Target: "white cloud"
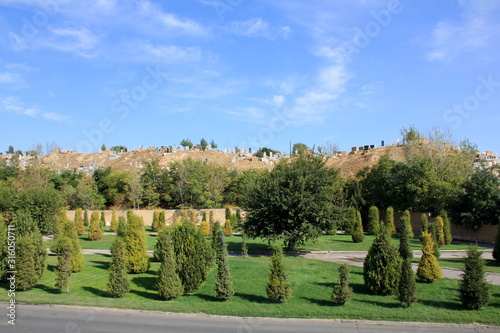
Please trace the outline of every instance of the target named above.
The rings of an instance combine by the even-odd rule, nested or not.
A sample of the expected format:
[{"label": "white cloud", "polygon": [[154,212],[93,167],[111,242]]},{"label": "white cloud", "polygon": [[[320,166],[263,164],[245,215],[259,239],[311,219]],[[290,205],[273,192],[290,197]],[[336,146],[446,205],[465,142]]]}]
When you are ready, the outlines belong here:
[{"label": "white cloud", "polygon": [[92,50],[96,46],[100,38],[88,29],[84,27],[78,29],[70,28],[51,28],[48,30],[53,34],[49,40],[42,41],[42,46],[53,48],[60,51],[75,53],[82,56],[90,56],[89,50]]},{"label": "white cloud", "polygon": [[19,99],[15,97],[9,96],[10,97],[5,97],[2,101],[3,106],[6,111],[14,112],[16,113],[25,115],[34,118],[41,118],[52,121],[61,122],[67,121],[69,117],[53,112],[46,112],[35,107],[25,107]]},{"label": "white cloud", "polygon": [[130,54],[138,60],[153,61],[167,63],[181,63],[196,62],[200,60],[202,56],[202,52],[200,48],[196,46],[190,47],[184,47],[172,45],[158,44],[154,44],[149,41],[140,41],[126,45],[126,52]]},{"label": "white cloud", "polygon": [[14,88],[23,88],[28,86],[26,82],[24,82],[24,81],[18,73],[4,72],[0,72],[0,84],[4,84]]},{"label": "white cloud", "polygon": [[230,23],[227,28],[227,31],[232,34],[242,36],[257,38],[263,38],[271,40],[275,40],[279,38],[287,39],[291,31],[291,29],[287,26],[272,26],[267,22],[259,18],[254,18],[246,21],[234,21]]},{"label": "white cloud", "polygon": [[459,0],[459,4],[463,7],[462,17],[460,21],[449,21],[443,20],[437,23],[432,31],[431,42],[431,50],[427,52],[426,57],[428,61],[449,61],[455,57],[465,53],[474,53],[479,51],[492,45],[498,44],[498,40],[494,41],[500,36],[500,25],[496,18],[500,7],[500,3],[495,1],[473,0]]}]

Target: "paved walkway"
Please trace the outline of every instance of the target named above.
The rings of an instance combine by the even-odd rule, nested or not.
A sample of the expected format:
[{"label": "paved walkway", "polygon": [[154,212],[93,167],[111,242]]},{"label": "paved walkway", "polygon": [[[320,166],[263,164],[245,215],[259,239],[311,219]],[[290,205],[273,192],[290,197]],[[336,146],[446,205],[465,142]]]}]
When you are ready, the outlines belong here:
[{"label": "paved walkway", "polygon": [[[298,258],[299,257],[337,263],[341,264],[345,263],[354,266],[363,267],[364,260],[368,251],[305,251],[297,254]],[[465,257],[466,250],[440,250],[440,259],[459,259]],[[457,268],[442,267],[443,277],[451,279],[461,279],[462,270]],[[486,276],[488,283],[495,285],[500,285],[500,273],[487,273]],[[82,254],[93,254],[110,255],[110,250],[96,250],[84,249]],[[491,250],[483,250],[483,259],[493,259]],[[422,254],[422,251],[418,250],[414,252],[414,258],[420,258]],[[234,252],[229,254],[232,256],[241,256],[240,252]],[[419,264],[412,264],[413,269],[416,273]],[[148,251],[149,256],[153,256],[153,251]]]}]

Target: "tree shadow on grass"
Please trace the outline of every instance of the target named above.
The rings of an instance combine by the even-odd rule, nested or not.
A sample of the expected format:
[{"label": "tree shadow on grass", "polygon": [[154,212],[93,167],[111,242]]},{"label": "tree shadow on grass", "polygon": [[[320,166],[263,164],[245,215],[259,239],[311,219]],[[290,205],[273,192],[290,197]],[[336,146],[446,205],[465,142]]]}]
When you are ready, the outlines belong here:
[{"label": "tree shadow on grass", "polygon": [[320,306],[335,307],[340,306],[340,304],[338,304],[330,300],[321,299],[317,299],[306,297],[299,297],[312,303],[316,304]]},{"label": "tree shadow on grass", "polygon": [[420,300],[419,298],[418,302],[426,306],[433,307],[441,309],[456,310],[462,310],[462,308],[459,302],[442,301],[426,300]]},{"label": "tree shadow on grass", "polygon": [[239,292],[237,292],[236,291],[235,296],[253,302],[267,304],[271,304],[274,302],[272,302],[266,297],[252,294],[248,294]]},{"label": "tree shadow on grass", "polygon": [[156,290],[155,286],[157,278],[153,276],[139,276],[131,278],[131,282],[140,287],[148,291],[154,291],[156,292],[157,288]]},{"label": "tree shadow on grass", "polygon": [[90,261],[90,263],[92,263],[94,267],[99,268],[105,270],[109,270],[110,263],[105,261]]},{"label": "tree shadow on grass", "polygon": [[[358,302],[367,303],[381,307],[386,308],[393,309],[397,308],[401,308],[401,304],[394,298],[394,303],[386,303],[373,300],[357,300]],[[395,297],[389,295],[385,297]]]},{"label": "tree shadow on grass", "polygon": [[107,291],[98,289],[93,287],[85,286],[81,288],[84,289],[86,291],[90,292],[95,295],[101,297],[106,297],[111,298],[111,297]]},{"label": "tree shadow on grass", "polygon": [[191,296],[193,296],[197,297],[206,301],[213,302],[221,302],[221,300],[217,299],[215,296],[203,294],[195,294]]},{"label": "tree shadow on grass", "polygon": [[355,294],[360,294],[373,295],[373,294],[366,285],[363,284],[351,283],[350,286]]},{"label": "tree shadow on grass", "polygon": [[156,290],[153,292],[138,290],[130,290],[129,292],[148,299],[155,300],[163,300],[165,299],[161,298]]},{"label": "tree shadow on grass", "polygon": [[42,284],[38,284],[34,286],[35,289],[39,289],[44,291],[50,294],[60,294],[60,290],[57,288],[49,286]]},{"label": "tree shadow on grass", "polygon": [[47,265],[46,271],[47,269],[47,271],[56,272],[56,265]]}]

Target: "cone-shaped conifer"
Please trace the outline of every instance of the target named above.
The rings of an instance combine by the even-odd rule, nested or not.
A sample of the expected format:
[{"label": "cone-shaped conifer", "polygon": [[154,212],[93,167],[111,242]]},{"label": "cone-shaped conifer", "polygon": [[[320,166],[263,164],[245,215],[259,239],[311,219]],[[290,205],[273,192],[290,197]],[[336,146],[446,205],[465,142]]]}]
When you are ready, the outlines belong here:
[{"label": "cone-shaped conifer", "polygon": [[172,232],[170,228],[165,228],[159,233],[163,236],[157,240],[158,247],[163,250],[157,254],[162,256],[160,259],[161,263],[158,274],[156,285],[159,294],[163,299],[168,300],[176,298],[182,295],[184,291],[184,288],[180,279],[177,273],[176,261],[172,238]]},{"label": "cone-shaped conifer", "polygon": [[410,306],[417,301],[417,289],[416,284],[415,275],[412,269],[411,258],[404,258],[402,264],[401,275],[400,277],[397,296],[399,300],[405,308]]},{"label": "cone-shaped conifer", "polygon": [[334,302],[338,304],[343,305],[351,300],[353,295],[353,291],[349,284],[349,269],[347,264],[343,264],[338,268],[339,276],[338,284],[334,286],[331,298]]},{"label": "cone-shaped conifer", "polygon": [[269,279],[266,290],[266,292],[270,300],[277,303],[287,301],[291,296],[291,286],[288,280],[287,274],[286,274],[283,261],[284,256],[282,247],[279,245],[274,245],[273,248],[273,254],[271,258],[270,274]]},{"label": "cone-shaped conifer", "polygon": [[434,243],[432,237],[429,233],[422,233],[422,256],[419,262],[417,273],[418,277],[426,282],[433,282],[441,279],[442,275],[442,270],[434,253]]},{"label": "cone-shaped conifer", "polygon": [[83,218],[83,211],[81,208],[77,208],[75,211],[74,224],[75,222],[77,234],[79,235],[79,236],[84,234],[85,232],[85,230]]},{"label": "cone-shaped conifer", "polygon": [[117,231],[118,223],[117,218],[116,211],[117,210],[113,209],[110,223],[110,232],[115,232]]},{"label": "cone-shaped conifer", "polygon": [[373,235],[377,235],[379,231],[380,225],[380,221],[379,210],[376,206],[372,206],[369,208],[368,215],[368,226],[367,230],[368,234]]},{"label": "cone-shaped conifer", "polygon": [[100,227],[99,212],[97,211],[93,211],[91,215],[91,219],[89,227],[88,235],[88,239],[91,240],[98,240],[102,238],[103,234],[103,232],[101,226]]},{"label": "cone-shaped conifer", "polygon": [[464,308],[472,310],[478,310],[484,308],[489,304],[491,296],[490,293],[490,286],[486,280],[484,270],[484,261],[481,257],[482,253],[475,246],[467,250],[467,255],[465,259],[465,265],[459,290],[460,290],[460,298]]},{"label": "cone-shaped conifer", "polygon": [[388,207],[386,211],[386,214],[384,222],[386,231],[390,235],[388,236],[393,236],[396,234],[396,230],[394,222],[394,211],[393,207]]},{"label": "cone-shaped conifer", "polygon": [[107,286],[108,294],[112,297],[118,298],[124,296],[130,289],[130,285],[129,278],[127,274],[126,251],[126,245],[124,239],[121,237],[116,237],[112,245],[111,250],[112,257],[110,266],[108,271],[109,273],[109,277]]},{"label": "cone-shaped conifer", "polygon": [[146,246],[146,232],[145,232],[143,219],[132,213],[128,214],[127,229],[125,235],[127,258],[127,267],[129,273],[137,274],[146,272],[149,268],[150,264]]},{"label": "cone-shaped conifer", "polygon": [[219,248],[217,261],[218,269],[217,280],[215,284],[215,297],[220,300],[225,301],[229,300],[234,294],[233,284],[231,280],[228,262],[227,259],[227,247],[224,238],[223,233],[219,231],[218,238]]},{"label": "cone-shaped conifer", "polygon": [[55,249],[57,256],[56,278],[56,282],[55,286],[62,291],[69,293],[69,283],[72,270],[71,258],[73,249],[72,248],[72,242],[70,238],[64,235],[60,235],[57,240],[55,244]]}]

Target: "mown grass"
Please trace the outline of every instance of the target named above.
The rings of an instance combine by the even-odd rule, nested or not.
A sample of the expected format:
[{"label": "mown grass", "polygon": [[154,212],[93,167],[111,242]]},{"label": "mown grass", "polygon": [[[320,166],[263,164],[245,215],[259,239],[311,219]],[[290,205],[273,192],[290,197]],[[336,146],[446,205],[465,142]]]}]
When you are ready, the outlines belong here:
[{"label": "mown grass", "polygon": [[[285,262],[294,294],[288,303],[274,304],[268,301],[265,291],[269,269],[269,257],[229,258],[230,268],[236,294],[229,302],[219,302],[213,297],[216,269],[211,271],[206,281],[196,293],[170,301],[162,301],[154,288],[159,263],[153,262],[149,271],[143,274],[129,275],[131,280],[131,290],[124,298],[118,299],[107,297],[106,288],[110,257],[105,255],[86,255],[86,266],[83,271],[72,275],[69,294],[61,294],[54,286],[55,275],[54,268],[56,258],[50,255],[48,269],[37,285],[30,291],[16,293],[16,302],[59,304],[180,312],[218,314],[222,315],[309,318],[327,318],[430,322],[469,323],[479,323],[493,325],[500,325],[500,286],[493,286],[492,291],[492,302],[486,309],[479,311],[462,311],[457,290],[459,281],[446,279],[430,284],[418,282],[419,302],[409,309],[402,308],[394,296],[376,296],[369,294],[363,283],[362,268],[351,267],[351,285],[354,290],[354,299],[344,306],[337,306],[330,301],[331,290],[337,278],[338,264],[293,257],[286,257]],[[6,284],[0,284],[0,301],[7,301]]]}]

